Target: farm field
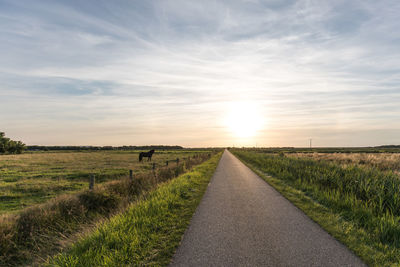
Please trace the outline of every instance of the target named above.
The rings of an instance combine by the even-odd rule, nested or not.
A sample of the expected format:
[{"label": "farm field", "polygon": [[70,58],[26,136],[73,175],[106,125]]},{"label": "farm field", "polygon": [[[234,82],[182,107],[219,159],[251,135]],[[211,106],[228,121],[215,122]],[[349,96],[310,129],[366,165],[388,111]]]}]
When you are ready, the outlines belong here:
[{"label": "farm field", "polygon": [[88,187],[89,179],[90,175],[95,175],[97,184],[123,177],[128,175],[131,168],[134,174],[142,173],[152,169],[152,163],[155,163],[157,167],[166,165],[166,161],[176,160],[178,158],[183,159],[199,153],[208,153],[204,151],[180,150],[173,150],[171,151],[157,151],[153,156],[152,162],[148,162],[146,157],[142,163],[138,162],[138,155],[139,151],[107,151],[85,152],[40,152],[28,153],[17,155],[0,155],[0,214],[15,212],[38,203],[42,203],[58,195],[65,194],[75,193]]},{"label": "farm field", "polygon": [[262,177],[325,229],[346,245],[371,266],[391,266],[400,262],[400,181],[398,173],[398,164],[399,154],[370,154],[366,153],[355,154],[281,153],[270,153],[249,149],[233,149],[232,152],[257,172]]}]

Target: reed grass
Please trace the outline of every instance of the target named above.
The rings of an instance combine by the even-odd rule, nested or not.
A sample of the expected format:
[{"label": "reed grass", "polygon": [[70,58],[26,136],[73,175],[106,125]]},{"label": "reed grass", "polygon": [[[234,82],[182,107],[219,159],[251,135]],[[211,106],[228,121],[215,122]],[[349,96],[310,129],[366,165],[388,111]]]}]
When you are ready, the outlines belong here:
[{"label": "reed grass", "polygon": [[378,169],[384,171],[391,171],[400,174],[400,153],[294,153],[285,155],[295,157],[310,158],[316,160],[322,161],[327,161],[339,164],[345,166],[353,165],[370,167]]}]

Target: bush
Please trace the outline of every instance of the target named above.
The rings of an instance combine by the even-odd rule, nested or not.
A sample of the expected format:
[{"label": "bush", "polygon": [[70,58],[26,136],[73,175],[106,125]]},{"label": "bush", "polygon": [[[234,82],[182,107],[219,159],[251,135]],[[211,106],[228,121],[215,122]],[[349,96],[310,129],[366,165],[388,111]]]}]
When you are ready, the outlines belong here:
[{"label": "bush", "polygon": [[20,154],[24,151],[26,147],[25,144],[20,141],[14,141],[9,138],[5,137],[5,133],[4,132],[0,132],[0,153]]}]

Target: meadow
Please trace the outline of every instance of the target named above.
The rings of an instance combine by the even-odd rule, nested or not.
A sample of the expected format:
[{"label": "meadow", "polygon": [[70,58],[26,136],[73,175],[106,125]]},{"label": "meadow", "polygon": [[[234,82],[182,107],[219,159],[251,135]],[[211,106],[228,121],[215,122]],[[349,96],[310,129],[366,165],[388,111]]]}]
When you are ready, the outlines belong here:
[{"label": "meadow", "polygon": [[[80,236],[96,229],[98,224],[106,221],[115,215],[124,213],[130,205],[150,194],[157,186],[191,170],[196,166],[211,158],[214,152],[210,151],[166,151],[153,155],[153,161],[156,165],[154,171],[152,163],[148,162],[132,162],[132,158],[137,161],[137,152],[132,152],[112,151],[108,152],[85,152],[29,154],[22,155],[25,160],[13,158],[15,169],[31,170],[32,180],[37,179],[40,184],[48,179],[52,180],[55,174],[62,175],[58,170],[50,176],[45,170],[53,164],[58,164],[58,168],[62,167],[72,171],[57,179],[63,179],[65,183],[82,183],[83,187],[68,191],[61,191],[48,201],[47,196],[42,198],[43,203],[29,206],[18,211],[9,212],[0,216],[0,266],[29,265],[41,265],[46,258],[67,248]],[[94,174],[103,175],[92,191],[87,189],[88,183],[86,177]],[[35,176],[35,166],[43,166],[40,177]],[[128,174],[129,169],[135,170],[132,179]],[[27,162],[27,159],[31,159],[27,164],[22,166],[17,164]],[[166,166],[166,160],[171,161]],[[74,179],[69,178],[74,174]],[[175,160],[179,158],[179,163]]]},{"label": "meadow", "polygon": [[16,155],[0,155],[0,214],[13,212],[17,212],[25,208],[36,204],[45,202],[58,195],[75,193],[87,189],[90,176],[95,175],[96,183],[102,183],[123,177],[128,175],[131,169],[135,175],[148,171],[152,169],[152,163],[156,163],[156,167],[164,166],[168,160],[171,161],[178,158],[183,159],[201,153],[209,153],[206,151],[174,150],[169,151],[158,151],[153,155],[153,159],[151,163],[147,162],[146,159],[142,162],[138,162],[138,155],[139,151],[106,151],[64,152],[41,152],[27,153]]},{"label": "meadow", "polygon": [[285,154],[290,157],[307,158],[319,161],[325,161],[335,163],[345,167],[347,166],[356,165],[360,167],[370,167],[378,169],[384,171],[395,172],[396,174],[400,174],[400,153],[385,153],[387,152],[379,153],[321,153],[315,152],[313,153],[291,153]]},{"label": "meadow", "polygon": [[400,260],[400,181],[398,173],[398,154],[323,154],[309,153],[303,154],[267,153],[260,151],[248,149],[235,149],[231,151],[308,215],[351,249],[367,263],[372,266],[390,266],[398,264]]}]

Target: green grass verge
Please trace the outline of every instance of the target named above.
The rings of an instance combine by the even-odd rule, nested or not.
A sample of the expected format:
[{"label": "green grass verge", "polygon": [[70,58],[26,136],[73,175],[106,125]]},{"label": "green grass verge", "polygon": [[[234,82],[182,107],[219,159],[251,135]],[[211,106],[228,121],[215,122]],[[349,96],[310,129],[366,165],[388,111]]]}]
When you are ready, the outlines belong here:
[{"label": "green grass verge", "polygon": [[203,195],[219,161],[221,154],[220,152],[209,160],[195,168],[190,172],[182,175],[177,178],[163,184],[144,198],[131,206],[125,213],[118,215],[75,244],[69,251],[56,256],[49,261],[49,266],[124,266],[128,265],[139,266],[164,266],[169,263],[193,214]]},{"label": "green grass verge", "polygon": [[[397,238],[398,216],[388,209],[380,210],[373,202],[372,197],[363,201],[357,197],[350,182],[343,185],[342,191],[338,189],[334,179],[336,175],[345,179],[340,171],[351,173],[354,180],[359,183],[364,179],[385,179],[384,173],[381,177],[371,177],[371,172],[356,168],[347,169],[333,164],[319,163],[311,160],[295,159],[279,156],[273,156],[262,153],[247,152],[238,150],[231,151],[249,167],[296,206],[305,212],[308,216],[349,248],[370,266],[400,266],[400,251]],[[387,180],[382,187],[382,191],[388,191],[386,187],[391,186]],[[314,175],[318,178],[309,182]],[[326,175],[321,174],[326,170]]]}]

